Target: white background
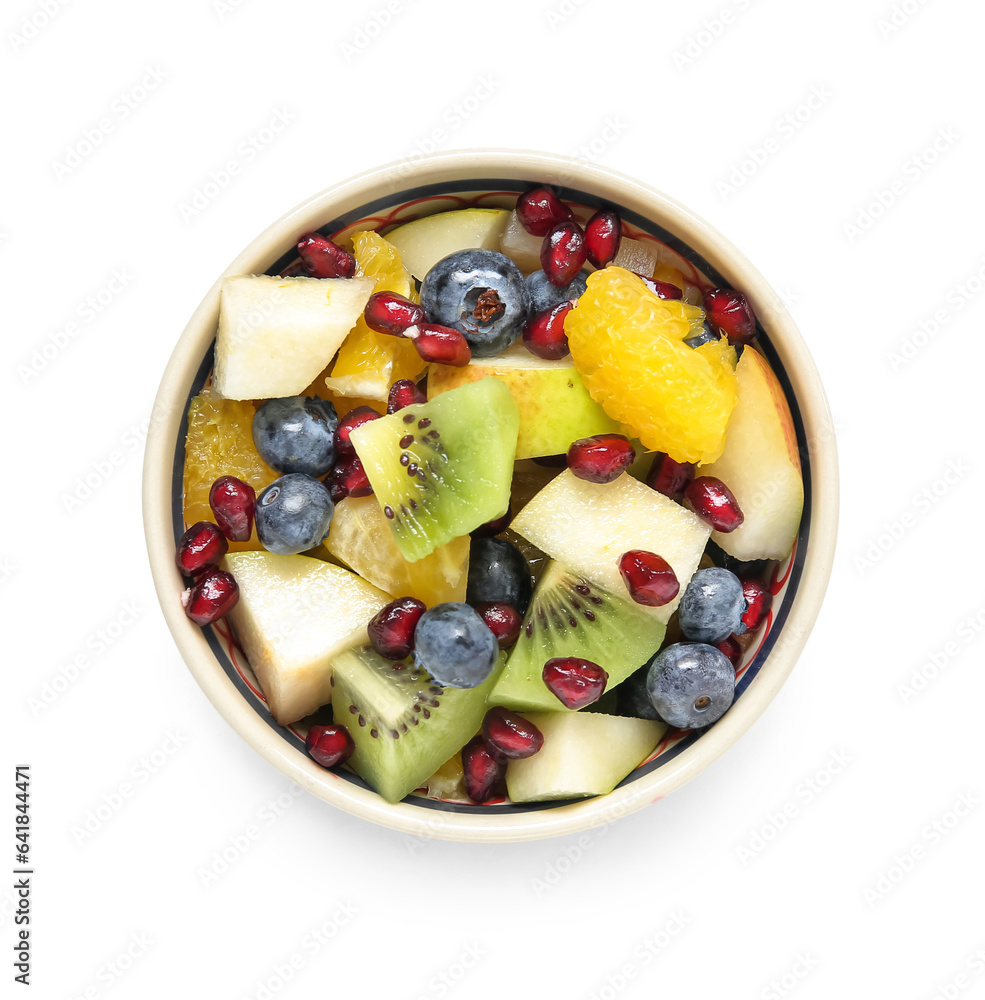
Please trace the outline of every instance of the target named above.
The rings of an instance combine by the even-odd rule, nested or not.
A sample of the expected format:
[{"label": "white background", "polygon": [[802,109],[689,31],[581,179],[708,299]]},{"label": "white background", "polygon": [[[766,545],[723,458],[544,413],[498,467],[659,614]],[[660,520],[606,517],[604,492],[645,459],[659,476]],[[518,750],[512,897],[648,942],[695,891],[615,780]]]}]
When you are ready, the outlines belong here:
[{"label": "white background", "polygon": [[[13,764],[32,764],[34,840],[33,995],[48,998],[484,997],[782,996],[983,996],[985,793],[982,726],[985,601],[980,562],[982,470],[980,402],[983,304],[981,8],[968,0],[905,0],[871,0],[662,3],[393,0],[387,26],[368,29],[384,1],[73,2],[8,0],[0,17],[4,140],[0,257],[5,309],[2,384],[7,465],[1,550],[5,636],[1,868],[13,868]],[[801,663],[764,717],[721,761],[666,800],[590,836],[500,847],[415,841],[301,796],[224,724],[182,665],[157,606],[145,558],[140,515],[141,430],[169,353],[189,316],[218,273],[264,226],[310,194],[372,166],[415,154],[437,128],[438,147],[507,146],[581,155],[633,175],[679,199],[737,243],[784,296],[817,361],[838,427],[843,489],[842,527],[829,596]],[[240,173],[194,217],[179,211],[232,158]],[[4,983],[12,980],[13,896],[6,876],[0,888]],[[82,653],[90,663],[48,706],[32,701]],[[68,506],[77,484],[116,451],[119,458],[85,502]],[[90,835],[78,830],[126,782],[134,794]],[[278,114],[289,121],[274,141],[248,155],[242,147]],[[60,339],[64,347],[28,376],[33,353]],[[235,859],[217,879],[204,876],[223,851]],[[251,825],[261,830],[245,852],[235,848]],[[109,120],[94,149],[84,140]]]}]

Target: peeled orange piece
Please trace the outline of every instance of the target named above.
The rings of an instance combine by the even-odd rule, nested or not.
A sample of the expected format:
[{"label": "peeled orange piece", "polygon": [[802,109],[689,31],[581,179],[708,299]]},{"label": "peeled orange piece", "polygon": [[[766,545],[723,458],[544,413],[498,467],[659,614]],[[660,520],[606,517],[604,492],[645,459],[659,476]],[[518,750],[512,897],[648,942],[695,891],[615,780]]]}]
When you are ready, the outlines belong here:
[{"label": "peeled orange piece", "polygon": [[736,400],[735,351],[724,338],[692,350],[683,341],[702,332],[704,313],[700,308],[678,300],[663,299],[647,289],[640,277],[622,268],[610,266],[589,275],[586,290],[564,322],[573,361],[592,397],[611,418],[627,426],[649,451],[663,451],[679,462],[705,463],[716,460],[722,453],[728,420]]},{"label": "peeled orange piece", "polygon": [[[280,475],[265,464],[257,452],[252,438],[252,422],[255,411],[252,402],[216,398],[204,392],[192,399],[189,407],[183,484],[184,500],[183,516],[186,527],[202,520],[215,521],[208,500],[210,490],[215,480],[222,475],[232,475],[253,486],[257,493]],[[255,531],[248,542],[229,542],[229,551],[256,550],[261,549]]]},{"label": "peeled orange piece", "polygon": [[[323,381],[332,392],[342,396],[356,396],[364,399],[386,401],[390,385],[400,379],[418,379],[426,366],[411,342],[371,330],[361,316],[342,345],[330,377]],[[388,290],[411,298],[414,287],[409,273],[403,266],[399,251],[375,232],[357,232],[352,239],[358,275],[376,279],[374,292]]]}]

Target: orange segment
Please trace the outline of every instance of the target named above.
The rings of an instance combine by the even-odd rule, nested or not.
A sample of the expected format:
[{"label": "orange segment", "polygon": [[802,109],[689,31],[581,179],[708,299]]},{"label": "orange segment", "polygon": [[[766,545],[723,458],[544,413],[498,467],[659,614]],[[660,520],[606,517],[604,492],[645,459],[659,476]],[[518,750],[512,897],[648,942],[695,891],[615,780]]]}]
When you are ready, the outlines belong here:
[{"label": "orange segment", "polygon": [[665,452],[678,462],[706,463],[716,460],[723,450],[727,423],[736,399],[735,352],[724,337],[693,350],[682,341],[701,332],[705,315],[701,309],[679,300],[666,300],[649,291],[639,277],[622,268],[611,266],[589,275],[586,292],[566,318],[565,327],[572,358],[591,395],[611,418],[627,426],[648,450]]},{"label": "orange segment", "polygon": [[[342,345],[330,377],[324,380],[330,391],[343,396],[359,396],[367,399],[385,401],[391,384],[400,379],[417,379],[427,367],[411,342],[372,331],[361,316]],[[402,264],[399,251],[375,232],[360,232],[353,235],[353,250],[358,266],[357,274],[377,279],[374,291],[393,291],[411,298],[414,287],[409,274]]]},{"label": "orange segment", "polygon": [[[201,520],[215,521],[207,500],[212,484],[221,475],[232,475],[251,485],[258,492],[278,477],[278,473],[268,467],[257,453],[252,436],[252,421],[255,410],[251,402],[214,398],[206,391],[192,399],[189,409],[183,483],[184,503],[183,516],[186,527]],[[248,542],[229,542],[229,551],[256,550],[262,549],[255,532]]]}]

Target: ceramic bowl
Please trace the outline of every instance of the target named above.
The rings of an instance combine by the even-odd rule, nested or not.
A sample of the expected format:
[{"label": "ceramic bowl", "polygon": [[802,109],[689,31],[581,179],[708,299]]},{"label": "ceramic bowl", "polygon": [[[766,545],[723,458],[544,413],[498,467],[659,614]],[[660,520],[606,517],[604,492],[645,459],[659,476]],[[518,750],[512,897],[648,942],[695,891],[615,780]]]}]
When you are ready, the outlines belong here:
[{"label": "ceramic bowl", "polygon": [[[307,791],[358,817],[415,835],[465,841],[506,842],[569,834],[604,824],[660,799],[709,766],[752,725],[790,674],[815,621],[832,567],[838,516],[837,458],[830,414],[811,356],[777,295],[744,256],[711,227],[670,198],[634,180],[583,161],[516,151],[470,151],[419,158],[386,166],[315,195],[266,229],[235,259],[207,293],[177,343],[161,382],[148,437],[143,480],[146,540],[158,597],[174,639],[192,674],[224,718],[262,757]],[[758,346],[775,371],[791,406],[802,463],[805,489],[804,514],[793,554],[772,575],[774,602],[769,618],[740,662],[734,704],[716,724],[698,733],[669,732],[655,754],[608,795],[566,803],[471,805],[412,796],[389,805],[352,773],[321,769],[305,754],[302,728],[277,726],[268,711],[248,664],[225,627],[201,629],[185,617],[178,598],[185,586],[174,564],[175,542],[182,532],[182,476],[187,406],[210,374],[222,276],[250,273],[278,273],[294,259],[297,236],[314,228],[340,239],[353,229],[386,229],[402,221],[463,206],[513,207],[517,194],[540,182],[559,187],[562,199],[589,212],[602,205],[618,208],[628,235],[660,245],[661,257],[680,267],[695,284],[741,288],[753,303],[759,321]]]}]

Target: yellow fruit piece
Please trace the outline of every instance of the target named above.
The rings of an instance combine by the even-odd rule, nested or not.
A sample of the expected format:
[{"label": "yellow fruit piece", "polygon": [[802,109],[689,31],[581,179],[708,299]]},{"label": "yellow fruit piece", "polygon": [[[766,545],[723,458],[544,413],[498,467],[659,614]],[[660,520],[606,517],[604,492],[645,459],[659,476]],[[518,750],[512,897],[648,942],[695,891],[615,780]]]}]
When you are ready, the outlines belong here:
[{"label": "yellow fruit piece", "polygon": [[686,283],[683,273],[679,269],[672,267],[667,264],[658,262],[652,276],[654,280],[672,284],[683,290]]},{"label": "yellow fruit piece", "polygon": [[701,309],[678,300],[666,300],[649,291],[639,277],[621,268],[611,266],[589,275],[586,292],[566,318],[565,329],[573,361],[592,397],[611,418],[629,427],[648,450],[667,452],[675,461],[699,463],[715,461],[723,451],[726,427],[736,400],[735,351],[724,338],[692,350],[682,341],[701,332],[705,315]]},{"label": "yellow fruit piece", "polygon": [[466,593],[470,540],[468,536],[459,537],[436,549],[429,555],[413,563],[407,561],[398,549],[381,508],[374,495],[360,498],[345,498],[336,505],[329,536],[311,555],[330,554],[374,585],[394,597],[414,596],[430,607],[443,602],[464,602]]},{"label": "yellow fruit piece", "polygon": [[468,801],[464,780],[464,771],[461,752],[458,752],[437,770],[424,784],[427,790],[427,796],[436,799],[446,799],[464,801]]},{"label": "yellow fruit piece", "polygon": [[[342,345],[330,377],[324,379],[325,385],[336,394],[349,397],[357,396],[370,400],[386,401],[390,385],[399,379],[418,379],[426,366],[411,342],[371,330],[361,316]],[[373,278],[376,283],[373,291],[392,291],[411,298],[414,286],[397,249],[376,233],[368,231],[355,233],[352,240],[358,275]]]},{"label": "yellow fruit piece", "polygon": [[298,394],[304,396],[315,396],[333,403],[340,418],[359,406],[370,406],[383,416],[386,411],[386,405],[379,400],[354,396],[344,396],[332,391],[326,387],[325,381],[329,374],[331,365],[320,373],[307,388]]},{"label": "yellow fruit piece", "polygon": [[654,280],[667,282],[682,289],[683,299],[687,303],[700,306],[703,301],[703,296],[701,291],[698,287],[687,282],[682,272],[678,269],[665,264],[658,264],[653,273]]},{"label": "yellow fruit piece", "polygon": [[[267,466],[256,451],[252,435],[252,421],[255,411],[252,402],[214,398],[206,391],[192,399],[189,407],[183,485],[184,502],[183,515],[186,527],[202,520],[215,521],[208,500],[210,490],[215,480],[222,475],[232,475],[251,485],[258,492],[278,477],[278,473]],[[262,548],[254,532],[248,542],[229,542],[229,551],[258,550]]]}]

